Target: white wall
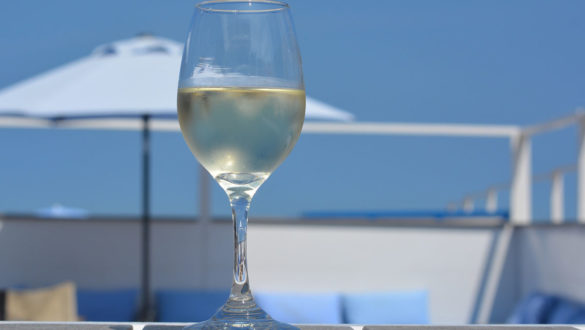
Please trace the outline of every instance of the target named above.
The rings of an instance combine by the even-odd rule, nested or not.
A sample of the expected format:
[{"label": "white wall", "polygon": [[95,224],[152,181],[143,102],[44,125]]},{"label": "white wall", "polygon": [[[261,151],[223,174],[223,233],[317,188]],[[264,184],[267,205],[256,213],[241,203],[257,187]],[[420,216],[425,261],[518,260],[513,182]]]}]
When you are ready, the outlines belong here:
[{"label": "white wall", "polygon": [[0,235],[0,287],[15,285],[45,285],[69,279],[76,281],[80,286],[105,288],[112,287],[136,287],[139,276],[140,266],[138,257],[139,249],[139,233],[135,222],[106,223],[102,222],[54,221],[40,221],[17,219],[8,221],[4,220]]},{"label": "white wall", "polygon": [[[252,290],[303,291],[331,291],[346,292],[413,289],[427,288],[430,293],[431,321],[435,323],[467,323],[470,317],[482,276],[483,268],[494,229],[487,228],[481,229],[375,226],[346,226],[252,223],[249,233],[249,265]],[[140,238],[139,222],[127,220],[115,221],[84,221],[6,219],[0,234],[0,286],[23,285],[44,285],[70,279],[85,288],[105,288],[138,287],[140,282],[139,264]],[[213,223],[206,229],[201,223],[173,221],[154,223],[152,231],[152,282],[154,288],[192,288],[196,287],[227,288],[231,284],[232,241],[231,224],[227,222]]]},{"label": "white wall", "polygon": [[[471,318],[485,269],[485,265],[496,227],[474,228],[450,227],[322,225],[252,223],[249,233],[249,267],[253,290],[345,292],[416,289],[423,288],[429,289],[431,319],[433,323],[467,323]],[[19,285],[39,286],[71,279],[83,288],[105,288],[140,287],[140,223],[133,220],[107,221],[84,221],[5,219],[0,234],[0,287]],[[535,290],[562,295],[585,302],[585,225],[523,227],[517,228],[499,288],[492,321],[503,322],[519,298]],[[206,226],[196,222],[159,221],[154,223],[152,231],[152,280],[154,288],[228,288],[231,282],[232,243],[231,223],[215,222]]]},{"label": "white wall", "polygon": [[533,228],[524,231],[520,238],[521,242],[519,256],[521,260],[521,291],[523,295],[536,291],[557,294],[580,301],[585,303],[585,226],[579,225],[571,225],[559,227],[550,226]]},{"label": "white wall", "polygon": [[473,308],[492,236],[492,229],[447,229],[425,228],[337,226],[253,225],[249,237],[249,267],[251,274],[252,288],[257,290],[343,292],[421,289],[429,289],[431,321],[435,323],[468,323]]}]

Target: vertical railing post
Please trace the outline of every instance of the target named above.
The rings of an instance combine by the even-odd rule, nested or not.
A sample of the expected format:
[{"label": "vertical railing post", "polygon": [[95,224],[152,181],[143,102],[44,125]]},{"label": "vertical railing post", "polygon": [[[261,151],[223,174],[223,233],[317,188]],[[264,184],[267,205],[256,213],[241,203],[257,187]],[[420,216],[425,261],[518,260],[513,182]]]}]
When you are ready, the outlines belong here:
[{"label": "vertical railing post", "polygon": [[551,189],[550,196],[550,216],[552,222],[557,224],[563,222],[564,218],[564,175],[562,171],[555,171],[552,175]]},{"label": "vertical railing post", "polygon": [[585,223],[585,118],[581,118],[579,122],[579,133],[578,148],[577,171],[577,188],[578,192],[577,201],[577,219],[579,223]]},{"label": "vertical railing post", "polygon": [[474,211],[474,200],[470,197],[466,197],[463,202],[463,210],[468,213],[470,213]]},{"label": "vertical railing post", "polygon": [[532,173],[531,164],[531,143],[530,136],[522,133],[520,133],[511,138],[512,161],[513,159],[512,172],[512,179],[510,199],[510,219],[513,224],[527,224],[531,222],[531,187]]},{"label": "vertical railing post", "polygon": [[498,205],[498,197],[497,192],[495,188],[489,188],[487,192],[486,199],[486,203],[485,207],[486,211],[490,213],[494,213],[497,211]]}]

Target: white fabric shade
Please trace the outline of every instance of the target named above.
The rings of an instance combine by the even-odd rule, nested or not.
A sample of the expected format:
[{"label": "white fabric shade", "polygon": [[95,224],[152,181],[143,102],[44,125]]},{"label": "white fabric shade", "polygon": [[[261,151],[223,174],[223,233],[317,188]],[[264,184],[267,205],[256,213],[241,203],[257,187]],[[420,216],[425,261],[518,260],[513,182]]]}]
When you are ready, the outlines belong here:
[{"label": "white fabric shade", "polygon": [[[109,117],[132,117],[146,114],[163,117],[176,117],[176,96],[179,70],[183,45],[168,39],[150,36],[139,36],[131,39],[115,42],[97,47],[91,55],[41,74],[11,86],[0,91],[0,115],[13,115],[42,118]],[[306,119],[346,121],[353,120],[353,115],[307,96]]]}]

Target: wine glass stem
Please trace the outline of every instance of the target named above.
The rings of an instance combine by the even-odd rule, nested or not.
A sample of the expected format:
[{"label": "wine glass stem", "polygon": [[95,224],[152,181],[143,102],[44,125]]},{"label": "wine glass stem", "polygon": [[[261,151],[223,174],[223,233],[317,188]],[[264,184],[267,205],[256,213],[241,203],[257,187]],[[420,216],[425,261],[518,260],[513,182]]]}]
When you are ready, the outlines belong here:
[{"label": "wine glass stem", "polygon": [[234,229],[234,258],[233,281],[230,296],[230,300],[236,300],[243,303],[253,300],[249,285],[247,263],[247,225],[250,200],[244,197],[236,197],[231,199],[230,203],[232,208],[232,214]]}]

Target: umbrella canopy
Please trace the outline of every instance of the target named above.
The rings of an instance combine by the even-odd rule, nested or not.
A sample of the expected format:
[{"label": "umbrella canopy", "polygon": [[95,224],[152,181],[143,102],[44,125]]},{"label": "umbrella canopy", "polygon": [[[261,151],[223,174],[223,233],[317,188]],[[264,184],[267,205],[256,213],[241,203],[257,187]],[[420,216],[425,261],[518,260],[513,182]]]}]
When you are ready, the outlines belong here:
[{"label": "umbrella canopy", "polygon": [[[179,69],[181,60],[183,45],[173,40],[146,35],[98,46],[90,55],[11,86],[0,91],[0,115],[10,115],[52,119],[69,118],[108,117],[138,117],[147,114],[153,117],[164,118],[176,118],[176,97]],[[348,121],[353,119],[353,115],[311,98],[307,97],[306,119]]]}]

